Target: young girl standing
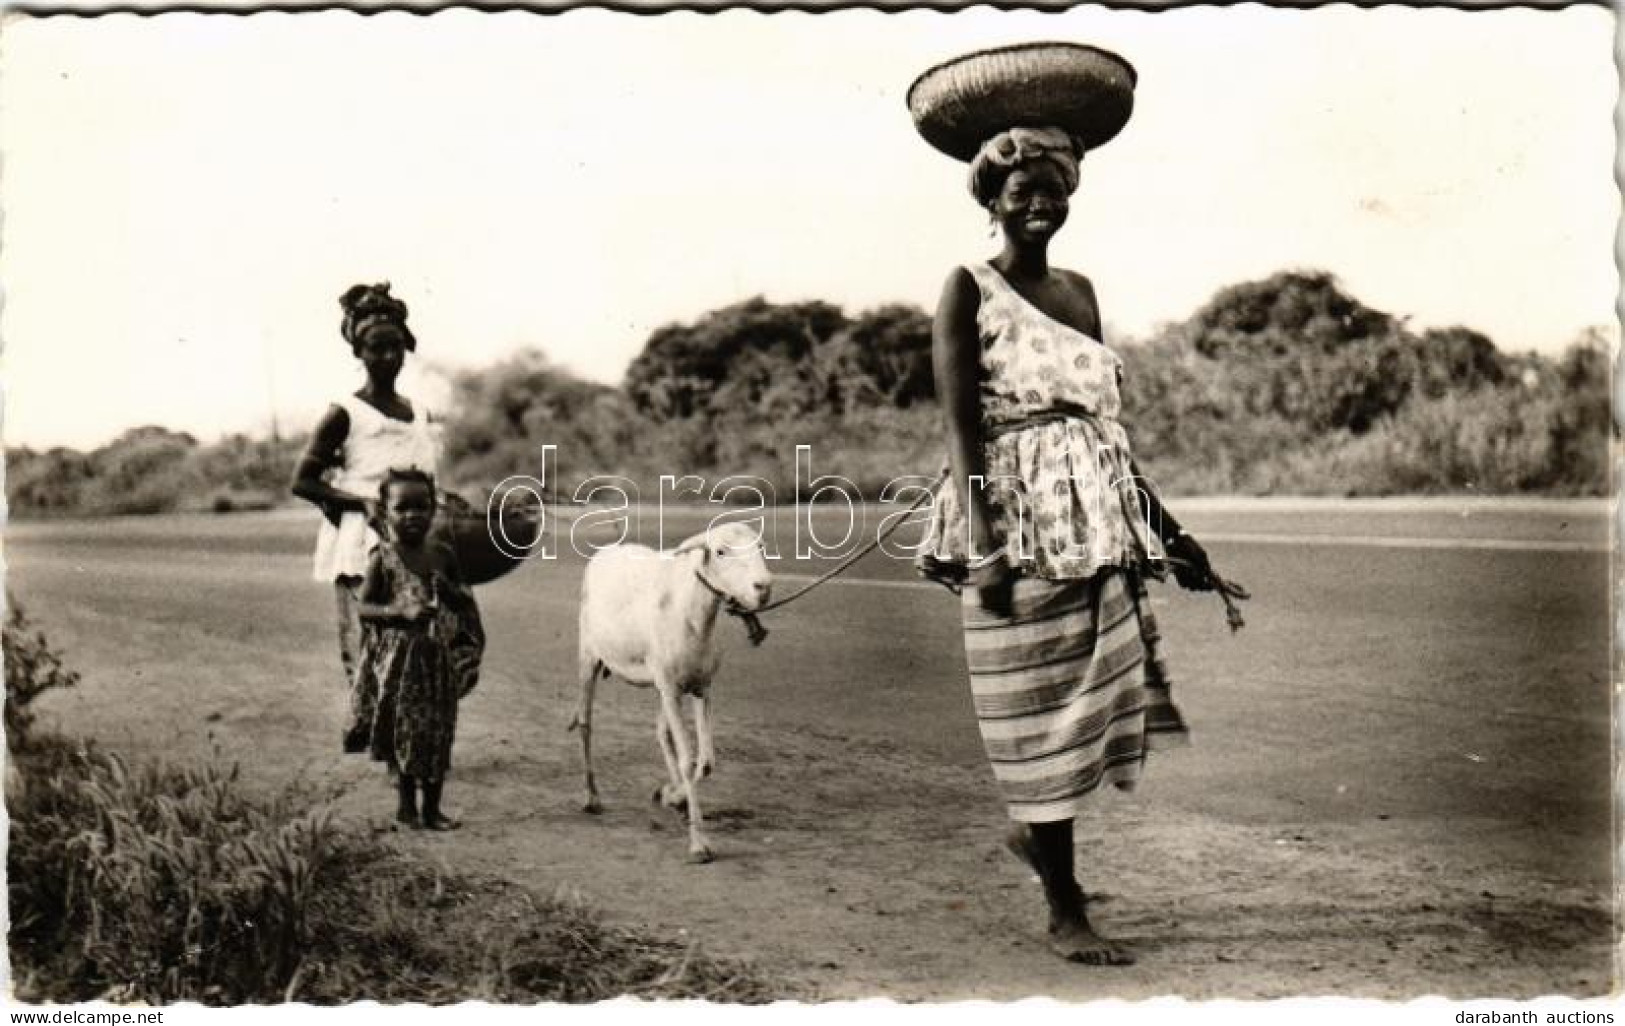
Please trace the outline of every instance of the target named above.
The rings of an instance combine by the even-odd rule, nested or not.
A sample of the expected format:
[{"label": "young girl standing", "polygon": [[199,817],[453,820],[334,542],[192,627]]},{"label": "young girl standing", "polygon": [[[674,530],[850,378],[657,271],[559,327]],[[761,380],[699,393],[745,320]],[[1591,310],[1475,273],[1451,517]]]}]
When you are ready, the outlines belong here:
[{"label": "young girl standing", "polygon": [[[374,758],[386,763],[399,782],[398,822],[435,831],[455,829],[459,823],[445,815],[440,805],[455,729],[458,702],[475,686],[481,642],[466,630],[466,611],[473,601],[459,574],[453,549],[428,538],[437,503],[433,478],[417,469],[389,470],[378,493],[384,535],[371,552],[358,595],[358,611],[362,626],[354,696],[354,728]],[[421,815],[417,803],[417,790],[422,790]]]}]

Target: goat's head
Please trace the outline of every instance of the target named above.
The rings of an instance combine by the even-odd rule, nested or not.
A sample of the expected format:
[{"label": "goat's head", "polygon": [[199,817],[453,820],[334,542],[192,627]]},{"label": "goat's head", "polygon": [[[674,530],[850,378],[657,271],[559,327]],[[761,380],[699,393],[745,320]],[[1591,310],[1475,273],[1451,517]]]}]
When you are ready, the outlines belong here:
[{"label": "goat's head", "polygon": [[706,531],[683,542],[675,551],[679,554],[697,551],[702,554],[696,573],[705,584],[739,608],[746,611],[758,609],[767,603],[771,595],[772,579],[758,532],[747,524],[730,522],[713,526]]}]

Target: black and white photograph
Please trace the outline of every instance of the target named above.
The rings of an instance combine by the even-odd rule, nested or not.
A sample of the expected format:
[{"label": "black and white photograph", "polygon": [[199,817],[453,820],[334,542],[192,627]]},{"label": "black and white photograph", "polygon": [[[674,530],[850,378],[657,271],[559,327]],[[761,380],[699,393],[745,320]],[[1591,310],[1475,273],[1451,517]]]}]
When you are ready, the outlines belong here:
[{"label": "black and white photograph", "polygon": [[1616,16],[1613,7],[1077,6],[1048,9],[604,9],[8,11],[0,28],[0,370],[4,471],[7,1002],[15,1009],[342,1006],[703,1001],[731,1005],[1054,1000],[1057,1020],[1109,1000],[1185,999],[1183,1019],[1226,999],[1358,998],[1376,1015],[1431,997],[1429,1023],[1545,1009],[1563,1022],[1612,1023],[1619,1006],[1612,546],[1619,321]]}]

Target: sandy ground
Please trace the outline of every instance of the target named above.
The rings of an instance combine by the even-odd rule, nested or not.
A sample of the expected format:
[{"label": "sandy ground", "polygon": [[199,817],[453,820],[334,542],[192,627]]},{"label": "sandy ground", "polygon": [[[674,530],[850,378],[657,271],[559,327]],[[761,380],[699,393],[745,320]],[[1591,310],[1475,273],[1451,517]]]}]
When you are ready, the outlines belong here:
[{"label": "sandy ground", "polygon": [[1039,887],[998,845],[1004,818],[970,716],[952,597],[912,583],[906,567],[876,560],[768,620],[774,634],[756,650],[727,622],[729,656],[717,686],[720,771],[703,791],[717,862],[685,865],[682,822],[647,800],[660,773],[649,697],[612,681],[601,690],[596,737],[605,814],[581,814],[577,742],[563,731],[571,700],[577,559],[530,567],[481,592],[492,640],[486,680],[464,705],[448,803],[466,822],[454,835],[395,834],[386,827],[393,797],[378,767],[336,753],[342,699],[326,589],[307,580],[305,521],[174,518],[119,524],[15,525],[6,539],[11,588],[86,679],[77,691],[50,698],[46,713],[61,728],[136,755],[240,760],[256,787],[302,780],[334,799],[343,817],[432,859],[587,898],[615,920],[686,937],[714,954],[741,957],[828,998],[1188,997],[1593,995],[1613,989],[1605,557],[1592,511],[1519,509],[1504,520],[1411,510],[1358,517],[1364,536],[1429,539],[1426,545],[1326,542],[1349,529],[1336,511],[1202,511],[1224,570],[1255,589],[1247,631],[1230,637],[1217,604],[1159,588],[1159,609],[1195,744],[1154,758],[1134,795],[1105,794],[1079,831],[1080,878],[1107,895],[1098,922],[1137,951],[1140,964],[1112,971],[1068,966],[1045,953]]}]

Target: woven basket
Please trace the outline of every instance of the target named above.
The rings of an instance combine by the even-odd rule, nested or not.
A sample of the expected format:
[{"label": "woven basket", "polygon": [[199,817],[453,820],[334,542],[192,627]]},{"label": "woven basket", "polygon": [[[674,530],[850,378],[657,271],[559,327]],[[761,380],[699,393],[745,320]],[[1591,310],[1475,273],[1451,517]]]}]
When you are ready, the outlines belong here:
[{"label": "woven basket", "polygon": [[519,550],[534,544],[539,536],[543,523],[536,510],[512,509],[505,514],[502,525],[507,539],[518,550],[500,546],[492,537],[485,510],[473,508],[459,497],[450,494],[437,512],[432,529],[433,536],[450,544],[456,554],[464,582],[470,585],[482,585],[501,577],[525,562]]},{"label": "woven basket", "polygon": [[1117,135],[1132,114],[1136,72],[1124,58],[1096,47],[1064,42],[1037,42],[973,52],[930,68],[916,79],[907,92],[907,104],[920,134],[935,148],[956,159],[969,162],[988,138],[1013,127],[1061,127],[1077,135],[1088,149],[1096,149]]}]

